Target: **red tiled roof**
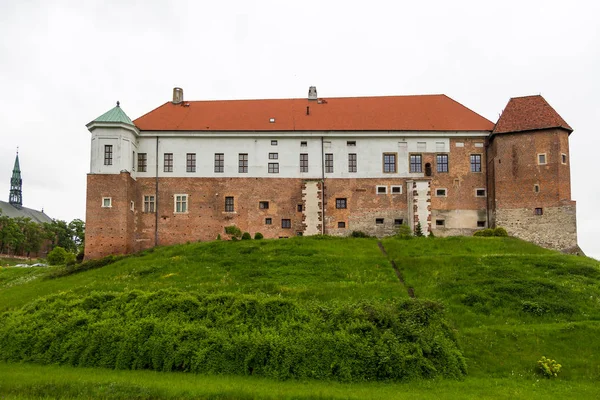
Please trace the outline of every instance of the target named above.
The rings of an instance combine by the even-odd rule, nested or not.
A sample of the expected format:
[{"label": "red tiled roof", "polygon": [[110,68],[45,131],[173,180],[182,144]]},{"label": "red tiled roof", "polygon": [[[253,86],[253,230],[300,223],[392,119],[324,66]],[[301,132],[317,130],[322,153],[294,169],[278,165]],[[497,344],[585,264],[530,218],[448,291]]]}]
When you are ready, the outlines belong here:
[{"label": "red tiled roof", "polygon": [[[457,102],[444,95],[418,95],[410,96],[332,98],[315,100],[301,99],[241,100],[209,101],[186,101],[176,105],[168,102],[135,120],[134,124],[142,131],[311,131],[361,131],[365,130],[420,131],[491,131],[494,127],[493,123]],[[269,122],[273,117],[276,122]]]},{"label": "red tiled roof", "polygon": [[511,98],[493,130],[493,134],[512,132],[519,132],[533,130],[555,128],[562,128],[572,132],[573,130],[564,120],[546,101],[541,95],[530,96]]}]

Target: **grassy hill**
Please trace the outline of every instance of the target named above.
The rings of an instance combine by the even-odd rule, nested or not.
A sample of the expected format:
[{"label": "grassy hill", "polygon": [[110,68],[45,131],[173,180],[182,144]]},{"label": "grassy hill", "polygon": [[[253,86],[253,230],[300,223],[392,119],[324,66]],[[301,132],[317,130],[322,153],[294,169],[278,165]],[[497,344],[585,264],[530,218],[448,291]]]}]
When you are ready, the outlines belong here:
[{"label": "grassy hill", "polygon": [[280,240],[199,243],[161,248],[121,259],[99,268],[80,271],[64,267],[22,269],[0,268],[0,360],[131,369],[180,370],[214,374],[267,376],[276,379],[301,378],[353,381],[393,381],[431,377],[461,377],[467,372],[468,379],[518,379],[535,382],[540,379],[535,362],[543,355],[558,359],[563,365],[560,380],[585,385],[600,379],[600,365],[595,355],[600,353],[600,263],[589,258],[564,255],[512,238],[415,238],[410,240],[309,237]]}]

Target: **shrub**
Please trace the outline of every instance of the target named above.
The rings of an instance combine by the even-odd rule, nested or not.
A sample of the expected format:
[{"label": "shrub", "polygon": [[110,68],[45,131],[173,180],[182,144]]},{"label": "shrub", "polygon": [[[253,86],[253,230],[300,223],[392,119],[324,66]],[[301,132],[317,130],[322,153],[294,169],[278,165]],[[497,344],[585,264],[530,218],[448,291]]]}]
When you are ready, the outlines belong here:
[{"label": "shrub", "polygon": [[358,238],[368,238],[371,237],[367,234],[361,231],[352,231],[351,236],[351,237]]},{"label": "shrub", "polygon": [[257,240],[263,239],[264,235],[259,232],[258,232],[256,233],[255,234],[254,239]]},{"label": "shrub", "polygon": [[244,240],[251,240],[252,238],[250,234],[251,233],[246,232],[245,231],[242,235],[241,239]]},{"label": "shrub", "polygon": [[225,227],[225,233],[229,235],[233,238],[239,239],[242,235],[242,231],[237,226],[233,225]]},{"label": "shrub", "polygon": [[75,254],[71,253],[66,253],[65,257],[64,262],[67,266],[71,266],[76,264],[76,258]]},{"label": "shrub", "polygon": [[415,236],[419,237],[423,237],[424,235],[422,231],[422,227],[420,222],[418,222],[418,223],[415,230]]},{"label": "shrub", "polygon": [[503,237],[509,236],[505,228],[501,227],[498,227],[494,229],[494,236]]},{"label": "shrub", "polygon": [[82,249],[83,250],[79,251],[76,257],[76,262],[79,263],[83,262],[83,261],[85,257],[84,250]]},{"label": "shrub", "polygon": [[57,246],[51,251],[50,252],[47,257],[47,260],[50,265],[58,265],[65,264],[67,255],[67,253],[65,249],[59,246]]},{"label": "shrub", "polygon": [[428,236],[428,237],[432,238],[436,237],[435,236],[432,230],[430,230]]},{"label": "shrub", "polygon": [[538,359],[538,366],[541,372],[544,376],[548,378],[557,377],[562,367],[562,365],[551,359],[544,356],[543,355],[539,361]]},{"label": "shrub", "polygon": [[396,232],[396,236],[400,238],[409,238],[413,236],[412,230],[411,230],[410,226],[404,224],[399,226]]}]

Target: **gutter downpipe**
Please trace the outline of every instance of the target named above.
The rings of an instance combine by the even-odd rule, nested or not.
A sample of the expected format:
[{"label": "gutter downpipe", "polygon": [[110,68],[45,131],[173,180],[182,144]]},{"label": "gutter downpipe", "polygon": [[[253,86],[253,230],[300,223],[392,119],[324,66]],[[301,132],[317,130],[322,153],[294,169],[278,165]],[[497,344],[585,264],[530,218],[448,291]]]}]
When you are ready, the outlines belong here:
[{"label": "gutter downpipe", "polygon": [[156,155],[155,159],[156,163],[155,178],[155,231],[155,246],[158,246],[159,242],[158,229],[158,224],[159,218],[158,214],[159,202],[159,180],[158,173],[159,169],[158,162],[159,138],[160,137],[156,136]]},{"label": "gutter downpipe", "polygon": [[324,235],[325,233],[325,181],[325,177],[324,154],[324,139],[322,135],[321,138],[321,144],[322,166],[322,181],[321,179],[322,185],[322,194],[321,209],[322,215],[321,234]]}]

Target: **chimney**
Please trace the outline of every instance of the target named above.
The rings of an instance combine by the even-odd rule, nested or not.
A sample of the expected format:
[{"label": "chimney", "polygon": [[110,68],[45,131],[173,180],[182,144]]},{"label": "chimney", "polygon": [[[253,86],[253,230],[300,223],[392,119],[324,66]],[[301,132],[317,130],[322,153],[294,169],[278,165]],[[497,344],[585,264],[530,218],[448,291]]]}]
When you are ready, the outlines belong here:
[{"label": "chimney", "polygon": [[309,89],[308,96],[308,100],[317,100],[317,93],[316,86],[310,86]]},{"label": "chimney", "polygon": [[176,88],[173,88],[173,99],[172,103],[175,104],[179,104],[183,102],[183,89],[178,87],[174,87]]}]

